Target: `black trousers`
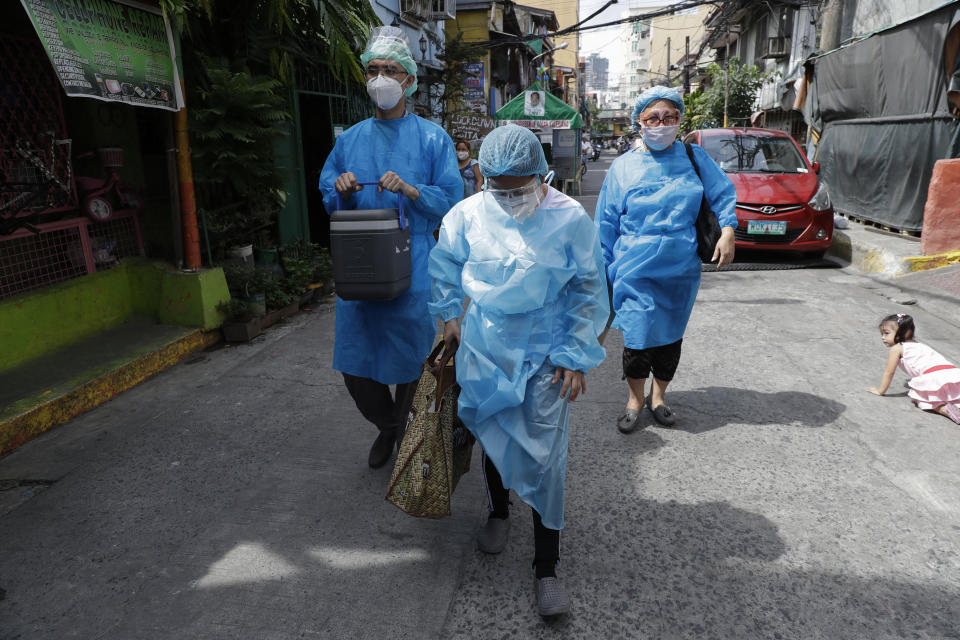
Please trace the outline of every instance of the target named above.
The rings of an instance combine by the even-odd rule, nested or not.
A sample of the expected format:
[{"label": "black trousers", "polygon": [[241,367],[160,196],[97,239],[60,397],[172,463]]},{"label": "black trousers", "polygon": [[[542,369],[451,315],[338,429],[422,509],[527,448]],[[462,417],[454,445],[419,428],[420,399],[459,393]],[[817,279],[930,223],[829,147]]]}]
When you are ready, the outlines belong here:
[{"label": "black trousers", "polygon": [[[560,546],[560,531],[544,527],[540,514],[532,508],[533,515],[535,552],[533,563],[538,569],[554,567],[559,560]],[[493,463],[484,453],[482,457],[484,474],[487,486],[490,511],[490,517],[506,518],[509,514],[509,490],[504,488],[501,476]]]},{"label": "black trousers", "polygon": [[681,354],[682,338],[671,344],[637,350],[625,347],[623,351],[623,374],[625,378],[641,379],[645,380],[652,371],[655,378],[667,382],[672,380],[676,372]]},{"label": "black trousers", "polygon": [[419,379],[406,383],[396,385],[395,393],[391,395],[389,386],[371,379],[359,377],[343,373],[345,385],[361,414],[383,432],[392,432],[398,440],[402,439],[403,433]]}]

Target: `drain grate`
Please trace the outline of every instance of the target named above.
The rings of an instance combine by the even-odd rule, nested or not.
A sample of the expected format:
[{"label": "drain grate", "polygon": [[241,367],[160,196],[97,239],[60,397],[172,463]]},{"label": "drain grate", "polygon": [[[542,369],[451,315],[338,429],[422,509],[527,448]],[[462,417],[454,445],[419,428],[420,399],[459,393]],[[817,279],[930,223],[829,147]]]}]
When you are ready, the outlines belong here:
[{"label": "drain grate", "polygon": [[[841,264],[827,260],[816,260],[816,261],[789,263],[783,263],[735,262],[724,267],[720,272],[735,271],[755,271],[778,270],[807,269],[840,268]],[[716,264],[702,264],[702,272],[717,272]]]}]

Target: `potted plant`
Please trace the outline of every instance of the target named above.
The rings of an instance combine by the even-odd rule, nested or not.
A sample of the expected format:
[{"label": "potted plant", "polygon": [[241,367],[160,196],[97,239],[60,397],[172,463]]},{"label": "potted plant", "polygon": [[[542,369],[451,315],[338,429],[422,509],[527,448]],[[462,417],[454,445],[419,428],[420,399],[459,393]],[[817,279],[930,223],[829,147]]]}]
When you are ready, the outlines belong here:
[{"label": "potted plant", "polygon": [[217,308],[227,316],[221,328],[224,338],[228,342],[248,342],[262,332],[261,316],[255,314],[250,305],[242,299],[233,298],[226,302],[221,302]]}]

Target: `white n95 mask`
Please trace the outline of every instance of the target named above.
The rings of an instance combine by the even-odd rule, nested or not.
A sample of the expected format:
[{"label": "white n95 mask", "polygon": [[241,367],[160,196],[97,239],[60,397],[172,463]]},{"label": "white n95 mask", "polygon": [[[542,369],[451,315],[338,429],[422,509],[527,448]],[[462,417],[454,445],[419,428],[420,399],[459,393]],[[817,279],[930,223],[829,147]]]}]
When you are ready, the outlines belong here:
[{"label": "white n95 mask", "polygon": [[367,81],[367,91],[369,96],[380,109],[385,111],[393,108],[398,104],[403,94],[403,89],[401,85],[397,80],[379,75]]},{"label": "white n95 mask", "polygon": [[648,148],[659,151],[667,148],[675,141],[679,130],[679,125],[668,126],[669,125],[650,127],[642,127],[642,134],[643,140]]}]

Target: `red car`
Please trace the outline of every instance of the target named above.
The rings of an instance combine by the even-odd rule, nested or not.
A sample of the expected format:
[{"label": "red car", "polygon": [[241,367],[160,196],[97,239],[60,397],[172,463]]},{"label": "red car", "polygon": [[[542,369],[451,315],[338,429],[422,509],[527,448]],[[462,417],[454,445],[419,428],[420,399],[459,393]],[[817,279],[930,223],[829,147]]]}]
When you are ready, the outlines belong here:
[{"label": "red car", "polygon": [[736,188],[737,198],[736,212],[738,224],[735,234],[737,249],[780,250],[804,252],[810,255],[823,256],[832,242],[834,212],[825,186],[818,179],[819,164],[809,162],[795,141],[786,132],[756,128],[719,128],[693,131],[684,138],[684,142],[699,144],[730,177]]}]

